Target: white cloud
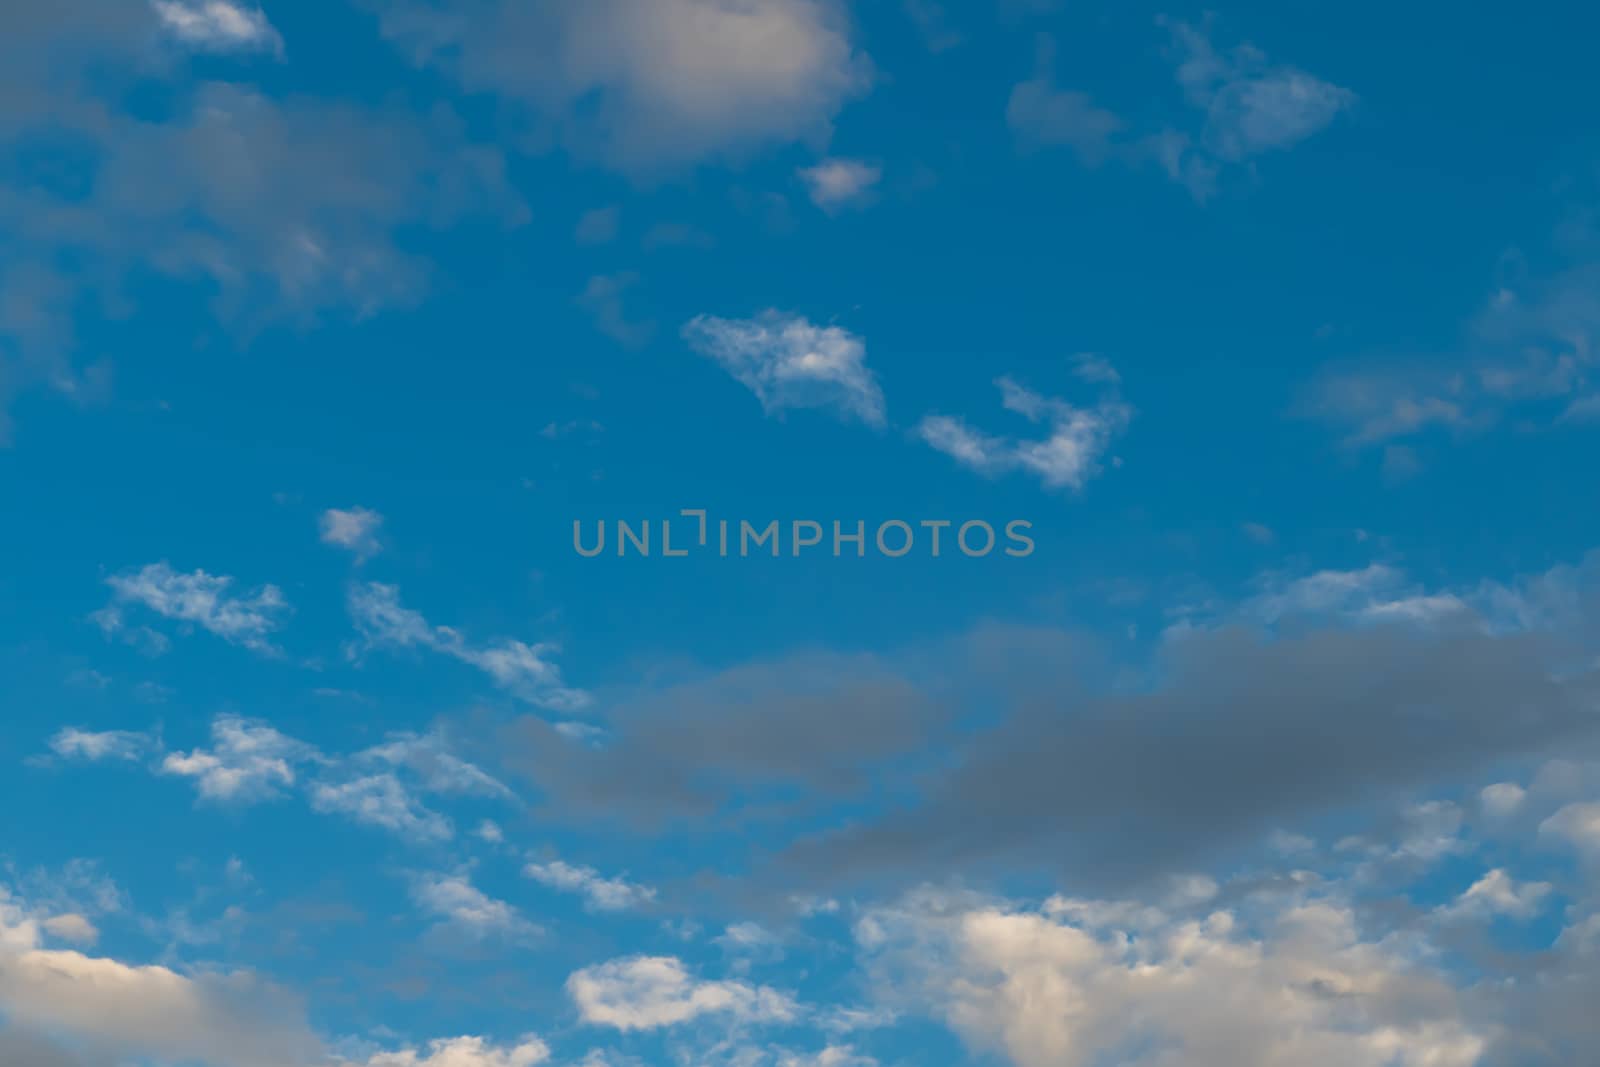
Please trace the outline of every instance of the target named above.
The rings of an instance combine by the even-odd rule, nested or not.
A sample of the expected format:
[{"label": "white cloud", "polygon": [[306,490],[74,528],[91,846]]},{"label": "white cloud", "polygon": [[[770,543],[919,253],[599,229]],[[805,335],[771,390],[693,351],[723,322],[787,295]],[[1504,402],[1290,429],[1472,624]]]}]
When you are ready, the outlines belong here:
[{"label": "white cloud", "polygon": [[331,508],[324,511],[319,520],[320,537],[324,543],[348,549],[356,556],[358,562],[362,562],[378,553],[382,549],[377,533],[383,522],[383,516],[377,512],[366,508],[356,507],[344,510]]},{"label": "white cloud", "polygon": [[1495,818],[1506,818],[1518,811],[1526,800],[1527,794],[1525,789],[1514,783],[1493,783],[1480,791],[1480,802],[1485,813]]},{"label": "white cloud", "polygon": [[10,1026],[64,1035],[106,1053],[108,1062],[204,1063],[210,1067],[273,1067],[319,1061],[320,1045],[308,1028],[294,999],[247,972],[214,973],[190,977],[164,966],[133,966],[114,959],[40,947],[40,930],[85,939],[92,928],[86,922],[34,921],[4,887],[0,887],[0,1014]]},{"label": "white cloud", "polygon": [[113,602],[95,616],[108,633],[121,630],[127,605],[141,605],[163,617],[184,624],[196,625],[226,640],[261,653],[276,653],[268,636],[280,627],[290,608],[277,587],[267,583],[249,595],[233,596],[228,593],[235,580],[227,576],[213,576],[202,570],[180,574],[164,561],[145,566],[137,572],[109,577],[106,582],[113,590]]},{"label": "white cloud", "polygon": [[813,202],[826,211],[832,212],[849,205],[861,203],[877,185],[882,176],[882,168],[859,160],[839,158],[830,158],[798,171]]},{"label": "white cloud", "polygon": [[700,314],[683,327],[683,338],[696,352],[713,360],[756,395],[768,415],[799,408],[824,408],[842,417],[881,427],[885,423],[884,398],[873,372],[866,366],[864,340],[837,326],[820,327],[799,316],[768,310],[749,320],[731,320]]},{"label": "white cloud", "polygon": [[929,1008],[979,1048],[1001,1050],[1019,1067],[1082,1067],[1111,1061],[1134,1067],[1474,1067],[1487,1046],[1488,1035],[1466,1020],[1447,987],[1396,944],[1362,941],[1352,913],[1333,900],[1293,900],[1260,916],[1260,931],[1248,932],[1241,917],[1223,910],[1186,917],[1142,908],[1142,925],[1121,926],[1126,911],[1101,901],[1053,909],[1057,914],[925,892],[894,908],[873,909],[858,924],[857,938],[886,998]]},{"label": "white cloud", "polygon": [[135,761],[156,747],[155,739],[147,733],[117,730],[96,732],[67,727],[57,732],[49,741],[49,748],[60,758],[97,762],[103,760]]},{"label": "white cloud", "polygon": [[494,939],[521,941],[537,937],[542,931],[506,902],[488,896],[474,886],[464,874],[430,874],[416,877],[411,894],[420,908],[442,920],[443,927],[471,941]]},{"label": "white cloud", "polygon": [[656,890],[650,887],[631,883],[622,878],[607,878],[591,867],[570,864],[557,860],[548,862],[531,862],[522,869],[525,876],[550,888],[582,895],[585,899],[587,908],[594,911],[621,911],[648,905],[656,897]]},{"label": "white cloud", "polygon": [[453,828],[449,820],[425,807],[413,797],[393,774],[382,773],[363,776],[340,782],[319,782],[310,787],[309,798],[311,806],[319,812],[344,815],[357,822],[391,831],[411,841],[425,843],[446,840],[453,836]]},{"label": "white cloud", "polygon": [[924,442],[972,470],[990,477],[1018,470],[1036,476],[1046,488],[1080,490],[1101,468],[1101,460],[1112,441],[1131,420],[1132,410],[1112,393],[1090,408],[1077,407],[1059,399],[1041,396],[1004,377],[996,381],[1005,408],[1049,429],[1043,439],[1019,439],[987,435],[971,428],[962,418],[935,414],[923,417],[916,432]]},{"label": "white cloud", "polygon": [[515,1045],[497,1046],[480,1037],[468,1036],[432,1041],[423,1052],[412,1049],[374,1054],[362,1062],[363,1067],[534,1067],[550,1058],[550,1050],[542,1040],[530,1035],[522,1038]]},{"label": "white cloud", "polygon": [[1539,830],[1541,835],[1558,838],[1564,841],[1589,857],[1600,860],[1600,802],[1578,802],[1566,805],[1541,823]]},{"label": "white cloud", "polygon": [[589,694],[564,686],[559,668],[549,658],[560,649],[551,643],[529,645],[510,639],[486,646],[471,645],[455,629],[431,626],[421,614],[401,605],[397,586],[374,582],[351,586],[348,598],[349,613],[367,648],[420,648],[443,654],[470,665],[489,675],[496,685],[527,702],[553,710],[572,711],[588,706]]},{"label": "white cloud", "polygon": [[210,750],[198,748],[189,753],[171,752],[160,765],[163,773],[195,779],[197,791],[203,799],[226,802],[245,802],[271,798],[295,784],[297,765],[320,761],[321,757],[313,747],[282,734],[269,725],[226,715],[215,719],[211,729],[213,744]]},{"label": "white cloud", "polygon": [[65,913],[47,918],[40,923],[41,928],[53,937],[78,945],[92,945],[99,939],[99,931],[89,919],[77,913]]},{"label": "white cloud", "polygon": [[240,51],[282,51],[282,39],[259,8],[230,0],[153,0],[152,6],[165,30],[182,43],[197,50],[217,52]]},{"label": "white cloud", "polygon": [[878,1061],[871,1057],[859,1054],[851,1046],[829,1045],[814,1053],[804,1054],[790,1052],[782,1053],[777,1058],[778,1067],[876,1067]]},{"label": "white cloud", "polygon": [[579,5],[558,0],[463,0],[442,6],[406,3],[384,7],[383,31],[418,62],[439,64],[470,90],[495,92],[525,107],[532,116],[556,122],[574,149],[628,167],[678,164],[778,143],[826,137],[831,120],[846,100],[864,90],[870,81],[870,63],[853,47],[843,7],[828,0],[594,0]]},{"label": "white cloud", "polygon": [[735,981],[696,981],[678,958],[639,956],[612,961],[577,971],[568,978],[567,989],[585,1022],[626,1031],[655,1029],[677,1025],[709,1014],[749,1023],[792,1021],[799,1011],[791,996],[764,986],[758,987]]},{"label": "white cloud", "polygon": [[1548,883],[1517,883],[1504,869],[1495,869],[1488,872],[1459,896],[1455,901],[1439,910],[1440,917],[1447,919],[1482,919],[1500,915],[1521,920],[1531,919],[1538,913],[1554,888]]}]

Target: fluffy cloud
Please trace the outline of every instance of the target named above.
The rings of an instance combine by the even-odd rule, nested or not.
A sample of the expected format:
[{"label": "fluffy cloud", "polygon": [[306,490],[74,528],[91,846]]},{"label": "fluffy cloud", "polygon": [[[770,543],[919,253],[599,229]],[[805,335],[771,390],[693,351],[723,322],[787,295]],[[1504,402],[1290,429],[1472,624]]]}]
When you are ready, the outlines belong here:
[{"label": "fluffy cloud", "polygon": [[790,996],[767,987],[757,987],[734,981],[698,981],[677,958],[640,956],[612,961],[581,970],[568,977],[567,988],[584,1021],[625,1031],[657,1029],[682,1024],[702,1016],[715,1015],[741,1022],[786,1022],[795,1018],[799,1010]]},{"label": "fluffy cloud", "polygon": [[839,158],[830,158],[798,171],[814,204],[826,211],[833,212],[850,205],[862,203],[870,194],[882,177],[882,168],[859,160]]},{"label": "fluffy cloud", "polygon": [[[537,1037],[527,1036],[514,1045],[498,1046],[480,1037],[465,1036],[432,1041],[425,1050],[410,1049],[377,1053],[362,1061],[361,1067],[533,1067],[546,1061],[550,1054],[548,1046]],[[351,1063],[346,1067],[358,1067]]]},{"label": "fluffy cloud", "polygon": [[299,1004],[290,996],[244,971],[191,977],[164,966],[134,966],[112,959],[41,947],[41,927],[4,890],[0,888],[0,1011],[9,1026],[72,1037],[74,1044],[103,1053],[109,1061],[144,1060],[172,1063],[198,1062],[213,1067],[281,1067],[285,1064],[312,1063],[321,1057],[320,1045],[305,1023]]},{"label": "fluffy cloud", "polygon": [[559,648],[551,644],[529,645],[510,639],[482,646],[469,643],[460,633],[448,627],[432,627],[420,613],[402,606],[396,586],[373,582],[351,586],[347,601],[348,610],[366,648],[427,649],[453,658],[483,671],[501,688],[530,703],[555,710],[573,711],[589,704],[588,694],[564,686],[559,668],[549,659]]},{"label": "fluffy cloud", "polygon": [[200,796],[204,799],[225,802],[244,802],[273,798],[296,783],[296,767],[304,763],[321,761],[321,757],[313,747],[282,734],[269,725],[232,716],[220,716],[212,724],[212,748],[169,753],[161,764],[162,773],[194,779]]},{"label": "fluffy cloud", "polygon": [[383,32],[417,62],[441,66],[470,90],[495,92],[523,109],[531,120],[554,124],[575,149],[629,168],[681,163],[788,141],[826,137],[831,120],[846,100],[864,90],[870,81],[870,63],[852,44],[843,9],[829,0],[604,0],[576,5],[558,0],[433,0],[384,6]]},{"label": "fluffy cloud", "polygon": [[656,897],[654,888],[631,883],[621,878],[606,878],[591,867],[570,864],[558,860],[528,863],[523,870],[525,876],[553,889],[580,894],[584,897],[588,908],[594,911],[622,911],[646,905]]},{"label": "fluffy cloud", "polygon": [[958,463],[989,477],[1018,470],[1033,475],[1048,489],[1081,490],[1101,468],[1101,460],[1116,435],[1128,424],[1133,411],[1112,392],[1090,408],[1077,407],[1065,401],[1037,394],[1004,377],[997,380],[1005,408],[1049,429],[1045,438],[1028,440],[993,436],[974,430],[960,417],[935,414],[924,417],[916,431],[925,443],[955,459]]},{"label": "fluffy cloud", "polygon": [[196,50],[219,52],[242,51],[282,51],[282,39],[259,8],[226,0],[153,0],[153,7],[163,27],[178,40]]},{"label": "fluffy cloud", "polygon": [[1487,873],[1467,889],[1451,904],[1440,910],[1441,917],[1448,919],[1483,919],[1495,916],[1506,916],[1514,919],[1525,920],[1534,917],[1541,909],[1553,886],[1547,883],[1517,883],[1504,869],[1496,869]]},{"label": "fluffy cloud", "polygon": [[377,534],[383,522],[383,515],[366,508],[357,507],[349,509],[326,509],[319,518],[319,530],[321,539],[324,543],[344,548],[352,552],[359,563],[377,554],[382,548]]},{"label": "fluffy cloud", "polygon": [[683,338],[696,352],[713,360],[756,395],[768,415],[799,408],[824,408],[842,417],[881,427],[885,422],[883,394],[872,371],[866,366],[864,341],[858,336],[836,326],[819,327],[800,317],[769,310],[750,320],[729,320],[701,314],[683,326]]},{"label": "fluffy cloud", "polygon": [[925,892],[896,907],[873,909],[857,923],[857,940],[887,999],[925,1006],[980,1048],[1002,1051],[1018,1067],[1082,1067],[1111,1061],[1136,1067],[1474,1067],[1489,1040],[1481,1027],[1469,1021],[1454,991],[1402,944],[1363,940],[1351,910],[1338,899],[1297,899],[1256,905],[1252,916],[1219,909],[1191,915],[1150,907],[1131,909],[1118,902],[1053,899],[1037,910]]},{"label": "fluffy cloud", "polygon": [[194,625],[235,644],[263,653],[277,652],[268,636],[281,626],[290,609],[278,587],[268,584],[244,596],[229,595],[235,579],[228,576],[214,576],[200,569],[190,573],[177,572],[165,561],[145,566],[136,572],[112,576],[106,580],[114,592],[111,604],[95,614],[95,620],[109,633],[119,632],[125,624],[125,612],[130,605],[142,606],[169,620]]}]

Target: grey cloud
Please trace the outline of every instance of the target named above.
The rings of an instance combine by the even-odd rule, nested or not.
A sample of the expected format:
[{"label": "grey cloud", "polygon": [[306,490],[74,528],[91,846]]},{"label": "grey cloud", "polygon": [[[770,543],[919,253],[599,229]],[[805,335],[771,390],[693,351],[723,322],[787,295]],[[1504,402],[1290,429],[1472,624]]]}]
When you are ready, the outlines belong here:
[{"label": "grey cloud", "polygon": [[1356,630],[1328,630],[1274,639],[1241,628],[1193,634],[1178,642],[1158,668],[1164,681],[1152,690],[1073,702],[1041,689],[1001,726],[971,744],[955,769],[932,784],[922,806],[839,834],[803,842],[788,857],[796,869],[847,877],[973,869],[978,863],[1051,869],[1089,883],[1133,879],[1206,861],[1285,822],[1411,789],[1593,734],[1596,674],[1554,677],[1559,645],[1541,636],[1428,633],[1391,626]]},{"label": "grey cloud", "polygon": [[604,716],[605,739],[596,745],[575,743],[557,726],[529,717],[508,727],[500,741],[507,761],[566,812],[573,808],[646,826],[725,812],[737,800],[775,800],[802,791],[815,802],[860,794],[882,766],[936,738],[946,717],[942,701],[875,659],[818,653],[775,662],[743,666],[622,703]]}]

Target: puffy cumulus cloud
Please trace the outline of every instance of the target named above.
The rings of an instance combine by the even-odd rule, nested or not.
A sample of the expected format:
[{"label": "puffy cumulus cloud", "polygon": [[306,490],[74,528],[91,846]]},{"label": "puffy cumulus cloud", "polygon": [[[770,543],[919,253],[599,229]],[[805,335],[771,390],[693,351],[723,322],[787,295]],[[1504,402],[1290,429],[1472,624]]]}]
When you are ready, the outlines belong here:
[{"label": "puffy cumulus cloud", "polygon": [[524,867],[523,872],[525,876],[552,889],[579,894],[584,898],[586,907],[593,911],[623,911],[648,905],[656,898],[656,890],[652,887],[636,884],[619,877],[607,878],[593,868],[554,860],[546,862],[531,862]]},{"label": "puffy cumulus cloud", "polygon": [[107,581],[113,591],[113,601],[93,617],[109,633],[116,633],[124,627],[126,610],[131,606],[141,606],[164,618],[201,628],[232,643],[266,654],[278,652],[268,637],[281,626],[290,609],[279,588],[268,583],[248,595],[231,595],[234,578],[198,570],[188,573],[178,572],[164,561],[148,565],[134,572],[111,576]]},{"label": "puffy cumulus cloud", "polygon": [[1102,361],[1088,363],[1095,380],[1112,386],[1112,390],[1092,407],[1077,407],[1063,400],[1042,396],[1005,377],[997,380],[1004,408],[1048,428],[1046,437],[1032,440],[992,436],[973,429],[962,418],[936,414],[925,416],[916,430],[923,441],[962,465],[989,477],[1020,470],[1037,478],[1048,489],[1081,490],[1102,468],[1101,462],[1113,439],[1126,427],[1133,412],[1115,393],[1113,380],[1104,378]]},{"label": "puffy cumulus cloud", "polygon": [[197,50],[216,52],[247,51],[282,51],[282,39],[261,10],[256,6],[223,0],[152,0],[152,6],[165,30],[182,43]]},{"label": "puffy cumulus cloud", "polygon": [[738,320],[699,315],[683,326],[682,337],[696,352],[713,360],[754,394],[768,414],[777,414],[789,409],[820,408],[832,411],[840,417],[880,427],[885,423],[884,397],[873,372],[867,366],[864,340],[839,326],[820,327],[799,316],[768,310],[752,319]]},{"label": "puffy cumulus cloud", "polygon": [[1353,912],[1337,899],[1296,898],[1263,907],[1251,918],[1225,910],[1194,913],[1120,907],[1118,902],[1053,899],[1037,909],[923,891],[892,907],[872,909],[857,922],[857,938],[865,961],[887,1000],[922,1005],[979,1048],[1001,1051],[1018,1067],[1084,1067],[1109,1061],[1138,1067],[1475,1067],[1490,1036],[1466,1015],[1455,991],[1402,941],[1368,941],[1359,934]]},{"label": "puffy cumulus cloud", "polygon": [[200,796],[208,800],[226,802],[246,802],[273,798],[296,783],[296,770],[302,764],[320,762],[322,758],[315,748],[281,733],[269,725],[225,714],[212,723],[212,748],[169,753],[160,765],[162,773],[193,779]]},{"label": "puffy cumulus cloud", "polygon": [[501,688],[530,703],[553,710],[572,711],[588,705],[589,694],[563,685],[561,671],[550,659],[560,648],[548,643],[530,645],[510,639],[487,645],[471,644],[457,631],[445,626],[434,627],[419,613],[402,605],[397,586],[373,582],[351,586],[346,605],[364,645],[353,650],[354,656],[367,649],[424,649],[445,655],[483,671]]},{"label": "puffy cumulus cloud", "polygon": [[377,512],[363,507],[346,509],[326,509],[319,518],[319,531],[322,542],[346,549],[354,554],[358,562],[363,562],[378,553],[382,547],[378,535],[383,522],[383,516]]},{"label": "puffy cumulus cloud", "polygon": [[800,1009],[788,994],[763,986],[754,986],[735,981],[697,981],[678,958],[638,956],[609,962],[577,971],[568,978],[567,989],[585,1022],[625,1031],[650,1030],[681,1024],[710,1014],[745,1023],[782,1023],[796,1018]]},{"label": "puffy cumulus cloud", "polygon": [[851,205],[863,203],[882,179],[882,167],[859,160],[840,158],[829,158],[800,170],[799,174],[813,203],[825,211],[834,212]]},{"label": "puffy cumulus cloud", "polygon": [[631,169],[690,163],[704,158],[802,139],[826,138],[832,119],[846,100],[868,88],[871,64],[854,46],[843,7],[830,0],[603,0],[575,5],[558,0],[411,0],[382,7],[383,32],[418,63],[441,66],[470,90],[493,92],[522,107],[536,123],[553,125],[576,150]]},{"label": "puffy cumulus cloud", "polygon": [[0,887],[0,1012],[9,1028],[55,1035],[112,1062],[200,1063],[212,1067],[271,1067],[320,1061],[321,1045],[305,1023],[300,1004],[293,997],[247,972],[187,975],[163,966],[135,966],[113,959],[41,946],[41,934],[50,928],[28,917],[23,906]]},{"label": "puffy cumulus cloud", "polygon": [[496,1045],[481,1037],[469,1036],[435,1040],[422,1050],[412,1049],[376,1053],[359,1063],[348,1063],[343,1067],[534,1067],[550,1058],[550,1049],[542,1040],[530,1035],[522,1038],[515,1044]]},{"label": "puffy cumulus cloud", "polygon": [[1518,883],[1504,869],[1493,869],[1475,882],[1454,901],[1438,911],[1442,918],[1454,920],[1467,919],[1484,919],[1501,916],[1522,920],[1534,918],[1542,909],[1553,888],[1549,883],[1537,882]]}]

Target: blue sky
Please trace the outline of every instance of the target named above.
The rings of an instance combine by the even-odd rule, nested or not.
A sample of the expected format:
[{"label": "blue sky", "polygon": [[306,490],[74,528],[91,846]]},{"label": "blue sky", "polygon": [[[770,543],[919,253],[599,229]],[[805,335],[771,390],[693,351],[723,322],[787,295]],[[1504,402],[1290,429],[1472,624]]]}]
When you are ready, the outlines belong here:
[{"label": "blue sky", "polygon": [[[1587,486],[1600,414],[1600,147],[1592,128],[1594,19],[1575,5],[1161,4],[924,0],[67,0],[0,11],[0,494],[0,1063],[22,1067],[929,1067],[1539,1067],[1593,1062],[1600,977],[1597,499]],[[618,552],[619,523],[652,530],[651,552]],[[779,544],[738,547],[775,522]]]}]

